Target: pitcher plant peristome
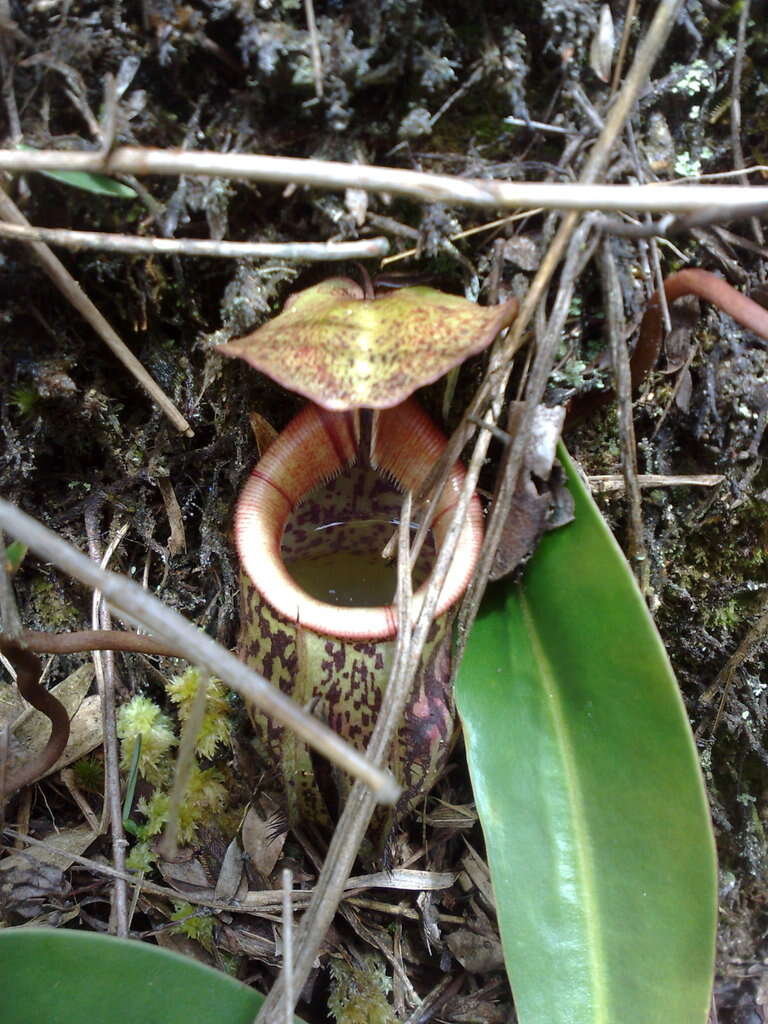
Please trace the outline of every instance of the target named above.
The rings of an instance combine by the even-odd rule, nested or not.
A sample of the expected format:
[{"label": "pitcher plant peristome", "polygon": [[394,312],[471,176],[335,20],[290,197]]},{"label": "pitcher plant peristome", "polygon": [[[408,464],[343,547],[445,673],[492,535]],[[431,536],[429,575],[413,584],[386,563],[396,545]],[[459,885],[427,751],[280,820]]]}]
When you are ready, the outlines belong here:
[{"label": "pitcher plant peristome", "polygon": [[[374,415],[369,467],[358,463],[359,414],[330,413],[310,404],[277,437],[253,471],[239,498],[234,533],[243,570],[242,653],[247,661],[360,749],[365,749],[385,693],[394,649],[397,613],[391,603],[343,605],[313,596],[295,580],[293,565],[329,556],[378,557],[399,517],[402,489],[417,490],[444,448],[445,439],[413,399]],[[449,688],[451,607],[463,593],[476,563],[482,539],[482,510],[475,497],[441,594],[435,619],[392,754],[392,767],[404,790],[396,812],[404,813],[433,782],[448,752],[453,725],[453,707]],[[309,819],[328,826],[348,791],[350,781],[339,773],[321,771],[304,742],[255,709],[251,709],[257,745],[285,789],[289,821]],[[422,603],[434,553],[441,546],[465,471],[457,463],[436,507],[431,540],[416,562],[415,609]]]}]

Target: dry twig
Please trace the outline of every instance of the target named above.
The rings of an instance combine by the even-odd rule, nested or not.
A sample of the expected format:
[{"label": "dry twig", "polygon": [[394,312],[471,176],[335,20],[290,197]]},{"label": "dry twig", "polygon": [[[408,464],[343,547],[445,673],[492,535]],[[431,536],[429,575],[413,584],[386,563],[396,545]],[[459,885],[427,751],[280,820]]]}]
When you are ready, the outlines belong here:
[{"label": "dry twig", "polygon": [[[230,178],[340,190],[352,188],[398,195],[422,202],[438,202],[475,207],[568,210],[586,212],[627,210],[679,213],[707,210],[715,205],[735,216],[744,208],[768,207],[768,186],[700,186],[684,184],[638,185],[596,184],[598,168],[602,168],[609,154],[603,151],[598,140],[594,168],[577,183],[520,183],[489,179],[471,179],[372,165],[237,153],[167,150],[133,147],[117,147],[105,162],[98,151],[0,150],[0,169],[12,172],[51,170],[76,170],[110,174],[161,175],[195,175]],[[637,94],[637,82],[631,77],[639,59],[645,76],[649,55],[642,43],[632,68],[607,118],[605,131],[614,140]],[[646,38],[658,54],[661,36],[651,28]]]},{"label": "dry twig", "polygon": [[[102,701],[102,710],[105,760],[105,783],[103,825],[105,818],[109,819],[113,858],[116,870],[125,872],[125,853],[127,845],[123,828],[118,744],[116,729],[115,704],[115,673],[114,652],[94,652],[92,654],[97,682]],[[102,570],[106,570],[113,554],[128,529],[127,524],[120,529],[102,556],[97,511],[93,508],[86,511],[85,522],[90,557]],[[127,889],[124,880],[116,879],[114,889],[114,915],[115,931],[118,936],[127,937],[128,929]],[[99,591],[94,590],[92,602],[92,629],[110,630],[111,618]]]},{"label": "dry twig", "polygon": [[612,360],[622,448],[622,468],[625,484],[625,492],[629,515],[628,520],[628,556],[639,582],[642,593],[648,598],[650,583],[650,569],[644,537],[641,494],[638,479],[637,452],[632,411],[632,384],[629,357],[625,341],[626,334],[622,294],[616,264],[609,240],[604,240],[599,249],[599,260],[603,285],[603,298]]},{"label": "dry twig", "polygon": [[45,228],[0,222],[0,237],[28,242],[35,241],[77,250],[84,249],[145,255],[173,255],[195,257],[236,259],[251,258],[277,258],[318,262],[376,258],[387,255],[390,243],[382,237],[347,242],[293,242],[275,243],[220,241],[203,239],[171,239],[155,237],[146,237],[100,232]]}]

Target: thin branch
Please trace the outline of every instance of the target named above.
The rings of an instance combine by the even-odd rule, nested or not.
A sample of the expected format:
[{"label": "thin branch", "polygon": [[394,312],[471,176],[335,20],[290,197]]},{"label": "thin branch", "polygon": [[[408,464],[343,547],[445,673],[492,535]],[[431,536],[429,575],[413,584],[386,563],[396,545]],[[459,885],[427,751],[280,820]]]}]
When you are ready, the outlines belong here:
[{"label": "thin branch", "polygon": [[[242,900],[221,901],[189,891],[184,893],[184,900],[192,904],[227,913],[237,913],[274,919],[274,913],[282,908],[284,896],[280,889],[249,891]],[[178,901],[179,891],[145,879],[141,875],[118,871],[109,864],[67,852],[68,859],[96,874],[111,878],[121,878],[140,891]],[[10,828],[4,828],[3,835],[38,849],[55,850],[55,845],[50,841],[38,839]],[[354,876],[346,884],[343,899],[351,902],[357,894],[369,887],[376,888],[382,884],[378,877],[371,886],[360,885]],[[314,891],[294,889],[290,895],[294,909],[304,909],[314,896]],[[448,915],[441,915],[440,920],[455,923],[455,919]]]},{"label": "thin branch", "polygon": [[[160,408],[178,430],[188,436],[194,436],[189,424],[176,407],[120,338],[80,286],[46,244],[33,241],[28,244],[48,276],[65,297],[92,327]],[[0,218],[26,228],[30,227],[29,222],[0,186]]]},{"label": "thin branch", "polygon": [[[115,665],[114,652],[94,652],[92,656],[102,705],[105,764],[104,818],[109,818],[113,859],[117,871],[125,871],[125,853],[127,845],[123,828],[118,745],[116,726],[115,691]],[[106,570],[114,553],[128,529],[128,523],[119,530],[102,556],[98,516],[94,508],[89,508],[84,517],[90,557],[102,570]],[[116,935],[127,938],[129,932],[127,890],[124,880],[115,880],[113,909]],[[111,617],[99,591],[94,589],[92,601],[92,624],[94,629],[110,630]]]},{"label": "thin branch", "polygon": [[618,55],[616,59],[611,85],[611,92],[615,93],[619,87],[630,36],[635,17],[637,4],[636,0],[629,0],[624,18],[624,25]]},{"label": "thin branch", "polygon": [[[713,474],[682,475],[638,474],[637,481],[640,488],[660,488],[681,486],[712,487],[721,484],[725,479],[725,475]],[[604,475],[592,475],[587,477],[590,488],[594,493],[602,493],[621,492],[625,486],[624,475],[616,474],[606,474]]]},{"label": "thin branch", "polygon": [[284,868],[282,874],[282,914],[283,926],[282,931],[283,965],[282,973],[285,996],[285,1024],[293,1024],[293,1008],[296,1002],[293,972],[293,906],[291,898],[293,887],[293,875],[290,868]]},{"label": "thin branch", "polygon": [[533,120],[527,120],[513,116],[505,116],[504,122],[515,127],[523,127],[532,131],[571,136],[577,133],[575,129]]},{"label": "thin branch", "polygon": [[745,217],[751,217],[764,211],[765,206],[757,202],[753,208],[746,204],[736,213],[732,209],[715,206],[683,215],[664,214],[658,221],[650,221],[641,223],[629,222],[610,217],[601,218],[596,224],[604,232],[614,235],[634,239],[641,239],[657,237],[669,238],[690,233],[694,228]]},{"label": "thin branch", "polygon": [[650,594],[650,568],[644,536],[641,495],[638,480],[637,450],[632,411],[632,383],[629,356],[625,341],[625,320],[621,287],[610,240],[604,239],[598,251],[598,258],[603,286],[603,299],[612,360],[622,448],[622,467],[628,511],[628,557],[637,577],[643,595],[647,598]]},{"label": "thin branch", "polygon": [[178,646],[162,643],[147,635],[114,629],[108,630],[87,630],[59,633],[43,631],[22,631],[19,638],[20,644],[34,653],[55,654],[71,654],[107,650],[167,657],[184,658],[183,649]]},{"label": "thin branch", "polygon": [[[713,204],[737,213],[742,207],[768,206],[768,186],[709,186],[662,184],[636,185],[595,184],[594,166],[580,183],[519,183],[490,179],[472,179],[371,165],[251,154],[164,150],[152,148],[118,147],[105,162],[98,151],[0,150],[0,170],[15,172],[50,170],[90,171],[110,174],[161,175],[201,175],[341,190],[356,188],[398,195],[425,202],[442,202],[476,207],[569,209],[577,211],[598,210],[628,210],[681,213],[709,209]],[[638,92],[631,71],[607,118],[605,131],[613,140]],[[648,32],[652,53],[640,46],[637,57],[643,68],[643,78],[660,45],[660,34]],[[602,168],[609,153],[599,150],[595,167]],[[674,3],[676,9],[681,0],[664,0],[663,6]]]},{"label": "thin branch", "polygon": [[393,804],[399,796],[399,788],[390,774],[375,767],[361,754],[313,716],[305,712],[275,687],[204,633],[126,577],[102,570],[69,543],[6,500],[0,498],[0,527],[29,546],[40,557],[49,561],[87,585],[100,590],[111,606],[164,639],[189,661],[206,669],[278,722],[294,731],[310,745],[371,788],[380,802]]},{"label": "thin branch", "polygon": [[[374,808],[371,793],[357,783],[353,787],[335,830],[308,910],[302,921],[302,937],[291,976],[295,1000],[307,978],[328,928],[336,912]],[[386,699],[382,704],[367,750],[368,757],[378,766],[385,762],[411,689],[414,668],[408,671],[408,656],[412,633],[412,595],[409,546],[412,511],[412,495],[406,491],[401,508],[398,536],[397,595],[398,629],[392,668],[386,690]],[[281,1024],[284,1015],[292,1012],[294,1004],[289,1001],[283,974],[267,996],[257,1019],[258,1024]]]},{"label": "thin branch", "polygon": [[24,241],[35,241],[77,250],[84,249],[147,255],[171,255],[216,258],[278,258],[319,262],[385,257],[389,249],[389,241],[383,237],[345,242],[296,242],[274,243],[224,241],[201,239],[170,239],[154,237],[140,237],[122,234],[14,225],[0,221],[0,237]]},{"label": "thin branch", "polygon": [[320,43],[315,16],[313,0],[304,0],[305,12],[310,43],[310,48],[316,96],[320,99],[323,95],[323,70]]}]

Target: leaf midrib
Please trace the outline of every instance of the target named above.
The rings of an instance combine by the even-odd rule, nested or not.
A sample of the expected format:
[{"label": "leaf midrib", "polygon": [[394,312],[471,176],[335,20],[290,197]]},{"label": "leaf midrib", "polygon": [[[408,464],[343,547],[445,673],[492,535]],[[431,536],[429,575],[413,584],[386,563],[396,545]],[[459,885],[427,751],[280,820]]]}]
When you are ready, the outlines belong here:
[{"label": "leaf midrib", "polygon": [[569,800],[574,840],[577,881],[582,898],[579,902],[586,935],[586,947],[593,1004],[594,1024],[610,1024],[608,989],[605,968],[605,941],[599,918],[599,906],[593,850],[589,837],[589,831],[575,748],[568,728],[559,687],[539,634],[538,628],[523,586],[519,590],[520,603],[536,664],[539,668],[542,688],[547,697],[546,705],[550,712],[553,727],[564,766],[564,783]]}]

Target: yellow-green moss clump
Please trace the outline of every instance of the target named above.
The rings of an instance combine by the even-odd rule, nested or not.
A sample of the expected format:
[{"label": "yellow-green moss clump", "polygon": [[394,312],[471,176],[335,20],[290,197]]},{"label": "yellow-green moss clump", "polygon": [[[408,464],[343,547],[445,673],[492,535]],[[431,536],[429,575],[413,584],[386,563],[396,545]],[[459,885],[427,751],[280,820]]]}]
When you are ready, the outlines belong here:
[{"label": "yellow-green moss clump", "polygon": [[[139,840],[130,853],[127,862],[132,869],[147,871],[155,858],[150,845],[151,839],[162,831],[168,819],[169,796],[173,775],[173,752],[178,743],[177,730],[173,719],[151,699],[138,695],[120,708],[117,718],[117,730],[121,745],[121,768],[127,783],[133,772],[153,787],[151,793],[140,798],[135,809],[147,819],[141,825],[129,820],[125,827]],[[231,724],[225,690],[218,680],[210,679],[207,685],[204,715],[194,746],[195,762],[192,767],[183,800],[179,809],[178,838],[182,844],[192,842],[197,828],[222,812],[227,802],[227,787],[220,771],[216,766],[204,763],[231,745]],[[188,720],[193,702],[204,677],[200,670],[193,667],[168,682],[165,688],[170,700],[175,706],[182,725]]]},{"label": "yellow-green moss clump", "polygon": [[391,982],[383,965],[374,954],[361,957],[359,964],[352,964],[340,958],[333,958],[330,965],[331,983],[328,1007],[337,1024],[396,1024],[397,1019],[387,997],[391,987]]}]

